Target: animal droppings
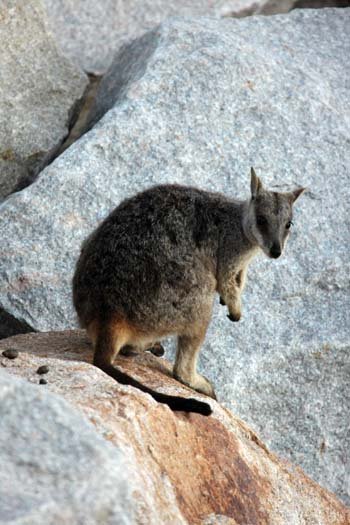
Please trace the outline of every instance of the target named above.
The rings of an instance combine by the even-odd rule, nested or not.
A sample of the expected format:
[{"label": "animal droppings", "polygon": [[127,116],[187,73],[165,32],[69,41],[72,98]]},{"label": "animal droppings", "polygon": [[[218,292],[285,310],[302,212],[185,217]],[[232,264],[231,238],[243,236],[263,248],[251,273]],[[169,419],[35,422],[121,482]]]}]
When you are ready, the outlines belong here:
[{"label": "animal droppings", "polygon": [[2,353],[3,356],[9,359],[14,359],[18,357],[19,353],[16,349],[11,348],[4,350]]},{"label": "animal droppings", "polygon": [[49,367],[47,365],[43,365],[41,366],[37,369],[37,373],[41,375],[43,374],[47,374],[49,371]]}]

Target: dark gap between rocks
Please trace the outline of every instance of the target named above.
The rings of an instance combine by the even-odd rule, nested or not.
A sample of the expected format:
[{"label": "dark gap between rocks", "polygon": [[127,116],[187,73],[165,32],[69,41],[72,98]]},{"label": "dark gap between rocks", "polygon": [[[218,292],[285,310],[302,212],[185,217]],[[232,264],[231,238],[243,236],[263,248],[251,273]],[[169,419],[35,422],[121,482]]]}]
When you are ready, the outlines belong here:
[{"label": "dark gap between rocks", "polygon": [[316,9],[317,8],[341,8],[350,7],[350,0],[297,0],[294,5],[290,9],[286,8],[283,8],[283,5],[279,6],[278,3],[273,3],[264,7],[258,13],[259,4],[255,3],[245,9],[241,9],[237,12],[233,11],[223,16],[226,18],[242,18],[254,15],[254,14],[265,15],[284,14],[293,10],[293,9],[310,8]]},{"label": "dark gap between rocks", "polygon": [[[20,180],[15,188],[4,200],[11,196],[14,193],[22,190],[31,185],[38,177],[43,170],[48,166],[72,144],[84,134],[86,126],[87,119],[90,109],[94,102],[98,86],[102,77],[87,73],[89,79],[89,83],[81,99],[77,101],[75,105],[71,108],[68,120],[69,121],[68,128],[69,128],[68,135],[47,154],[42,160],[39,165],[32,169],[28,168],[28,174],[21,180]],[[36,158],[33,154],[33,165],[35,165]]]},{"label": "dark gap between rocks", "polygon": [[316,8],[337,7],[342,8],[349,7],[350,5],[350,0],[298,0],[295,5],[294,8]]},{"label": "dark gap between rocks", "polygon": [[87,131],[86,127],[89,114],[91,108],[94,103],[98,87],[103,77],[102,75],[98,76],[93,74],[88,74],[89,80],[89,84],[86,91],[85,97],[78,115],[67,137],[60,147],[56,154],[54,158],[52,158],[51,162],[59,156],[76,141]]},{"label": "dark gap between rocks", "polygon": [[27,333],[36,331],[24,321],[19,320],[7,312],[3,309],[0,309],[0,340],[14,335]]}]

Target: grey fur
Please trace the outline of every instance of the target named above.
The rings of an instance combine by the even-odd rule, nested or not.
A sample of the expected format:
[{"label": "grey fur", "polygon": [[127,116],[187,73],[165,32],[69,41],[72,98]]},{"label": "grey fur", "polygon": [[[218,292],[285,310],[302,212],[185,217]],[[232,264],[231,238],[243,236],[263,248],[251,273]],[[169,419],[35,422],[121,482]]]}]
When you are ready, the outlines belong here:
[{"label": "grey fur", "polygon": [[194,188],[175,185],[156,186],[122,202],[85,241],[76,269],[73,281],[73,299],[81,325],[87,328],[95,346],[95,364],[111,374],[113,360],[125,343],[146,348],[166,335],[178,335],[178,347],[174,371],[175,377],[199,392],[215,397],[213,388],[207,379],[196,372],[197,357],[211,317],[213,301],[216,291],[220,294],[222,303],[227,305],[229,318],[237,322],[241,315],[241,294],[244,287],[248,265],[260,247],[270,257],[279,257],[288,237],[293,201],[302,193],[303,188],[287,194],[266,191],[252,168],[251,175],[251,198],[246,201],[238,201],[217,193],[213,193]]}]

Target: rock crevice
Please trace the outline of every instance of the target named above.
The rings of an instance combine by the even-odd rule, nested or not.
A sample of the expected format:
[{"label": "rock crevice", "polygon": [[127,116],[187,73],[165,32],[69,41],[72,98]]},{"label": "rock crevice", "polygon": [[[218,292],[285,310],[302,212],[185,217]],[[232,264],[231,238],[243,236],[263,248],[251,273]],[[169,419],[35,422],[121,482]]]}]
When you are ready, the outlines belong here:
[{"label": "rock crevice", "polygon": [[87,79],[84,73],[70,62],[58,49],[54,40],[47,27],[47,21],[44,8],[40,0],[4,0],[1,5],[0,22],[1,60],[0,95],[0,201],[9,194],[30,184],[54,156],[73,122],[79,109],[87,84]]}]

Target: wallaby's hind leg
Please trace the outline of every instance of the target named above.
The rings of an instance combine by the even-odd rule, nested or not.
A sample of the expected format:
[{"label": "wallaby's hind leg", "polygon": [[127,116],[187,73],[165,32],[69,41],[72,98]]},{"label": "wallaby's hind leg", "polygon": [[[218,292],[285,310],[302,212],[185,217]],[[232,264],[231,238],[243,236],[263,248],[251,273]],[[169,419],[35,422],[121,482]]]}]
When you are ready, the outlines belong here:
[{"label": "wallaby's hind leg", "polygon": [[93,364],[98,367],[122,384],[131,386],[151,395],[157,401],[168,405],[171,409],[192,412],[197,412],[204,415],[211,415],[211,409],[209,405],[194,399],[188,398],[183,398],[160,393],[144,385],[132,377],[113,366],[113,361],[123,346],[127,345],[132,338],[132,330],[124,323],[104,322],[106,323],[92,323],[88,328],[88,333],[93,343],[95,351]]},{"label": "wallaby's hind leg", "polygon": [[122,347],[127,343],[129,335],[125,329],[117,324],[110,321],[103,322],[97,322],[92,326],[88,326],[88,333],[93,342],[94,350],[94,355],[93,364],[107,373],[110,373],[111,369],[113,369],[113,362]]},{"label": "wallaby's hind leg", "polygon": [[198,357],[200,349],[205,337],[206,327],[198,333],[191,335],[182,335],[178,337],[178,344],[176,358],[174,368],[174,377],[181,382],[189,386],[199,392],[207,395],[216,399],[214,390],[210,382],[196,371]]}]

